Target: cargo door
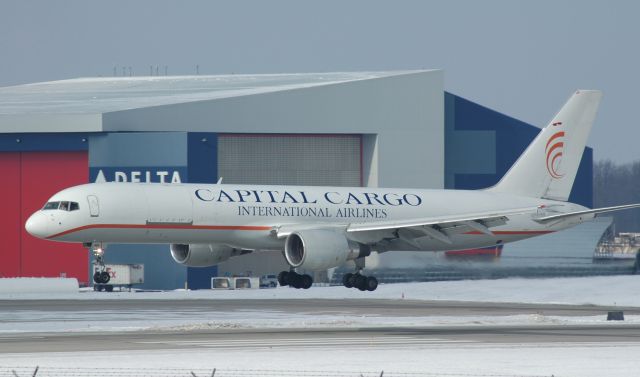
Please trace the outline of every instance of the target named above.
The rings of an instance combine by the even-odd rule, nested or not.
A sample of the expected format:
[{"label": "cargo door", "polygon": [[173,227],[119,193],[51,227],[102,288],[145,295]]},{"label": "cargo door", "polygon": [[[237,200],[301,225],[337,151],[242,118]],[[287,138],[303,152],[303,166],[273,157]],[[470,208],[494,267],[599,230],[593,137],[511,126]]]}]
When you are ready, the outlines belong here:
[{"label": "cargo door", "polygon": [[193,220],[193,211],[191,198],[185,188],[180,186],[164,185],[150,185],[145,188],[148,209],[147,216],[147,223],[152,224],[192,224]]},{"label": "cargo door", "polygon": [[90,216],[93,217],[98,217],[99,215],[99,202],[97,196],[93,195],[86,196],[88,197],[87,198],[89,207]]}]

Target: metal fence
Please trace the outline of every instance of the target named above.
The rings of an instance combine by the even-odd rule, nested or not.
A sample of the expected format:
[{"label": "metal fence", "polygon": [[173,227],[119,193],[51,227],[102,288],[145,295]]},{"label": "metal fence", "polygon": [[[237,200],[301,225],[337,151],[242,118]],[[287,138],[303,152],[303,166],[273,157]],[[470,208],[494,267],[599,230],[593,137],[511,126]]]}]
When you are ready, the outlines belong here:
[{"label": "metal fence", "polygon": [[[636,265],[632,263],[604,263],[586,267],[576,267],[570,266],[535,268],[529,267],[516,267],[502,268],[455,266],[430,266],[423,269],[389,269],[367,270],[367,274],[374,275],[380,283],[428,282],[485,279],[498,279],[515,277],[524,278],[576,277],[606,276],[621,275],[629,275],[640,272],[640,258]],[[345,273],[354,271],[345,268],[338,268],[333,275],[330,284],[335,285],[342,285],[342,279]]]},{"label": "metal fence", "polygon": [[421,372],[364,371],[316,371],[294,370],[254,370],[248,369],[244,370],[230,369],[196,369],[161,368],[156,369],[142,368],[89,368],[21,366],[0,366],[0,377],[110,377],[114,376],[123,377],[167,377],[171,376],[182,377],[419,377],[423,376],[428,377],[554,377],[547,375],[532,375],[455,373]]}]

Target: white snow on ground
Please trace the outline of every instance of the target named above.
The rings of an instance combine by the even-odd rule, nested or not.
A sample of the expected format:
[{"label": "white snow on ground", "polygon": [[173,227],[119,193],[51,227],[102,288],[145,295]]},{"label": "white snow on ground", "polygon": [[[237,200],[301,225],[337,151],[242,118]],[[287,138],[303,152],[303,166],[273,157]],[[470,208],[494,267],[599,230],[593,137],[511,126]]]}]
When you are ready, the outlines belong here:
[{"label": "white snow on ground", "polygon": [[[322,376],[323,372],[311,373],[307,371],[321,371],[334,376],[331,372],[342,371],[342,376],[359,376],[361,372],[372,372],[378,376],[383,369],[385,376],[393,376],[395,372],[416,372],[428,376],[521,376],[592,377],[638,377],[640,345],[636,343],[549,343],[527,344],[454,343],[449,344],[435,343],[431,345],[413,345],[409,347],[369,347],[365,345],[351,348],[337,347],[275,349],[210,349],[195,347],[189,349],[137,351],[65,352],[14,354],[0,354],[0,370],[10,367],[41,367],[41,375],[45,376],[48,367],[71,368],[76,376],[75,368],[83,368],[116,376],[128,376],[127,371],[113,368],[146,368],[150,371],[166,371],[170,368],[184,369],[174,375],[187,376],[192,369],[208,369],[208,373],[197,372],[199,376],[210,375],[212,368],[218,368],[217,376],[249,376],[247,370],[268,370],[254,376],[279,376],[276,370],[299,371],[298,376],[311,375]],[[289,372],[281,375],[293,375]]]},{"label": "white snow on ground", "polygon": [[0,278],[0,299],[4,296],[10,297],[25,294],[49,294],[53,293],[62,294],[73,294],[78,292],[79,287],[77,279],[73,278]]},{"label": "white snow on ground", "polygon": [[29,332],[75,332],[156,330],[171,331],[225,329],[256,329],[260,328],[283,329],[391,327],[416,327],[486,325],[516,326],[529,325],[596,325],[621,326],[640,323],[640,315],[625,315],[625,321],[607,321],[605,312],[597,316],[547,316],[540,314],[500,316],[440,316],[398,317],[378,316],[370,314],[364,316],[306,313],[298,313],[256,310],[246,310],[230,312],[190,311],[177,311],[163,312],[144,310],[129,311],[101,311],[97,319],[96,312],[48,312],[40,311],[0,312],[0,335],[15,334]]},{"label": "white snow on ground", "polygon": [[85,299],[90,300],[103,299],[236,299],[241,300],[260,299],[393,299],[486,302],[539,303],[574,304],[580,305],[587,304],[609,306],[633,306],[640,307],[640,276],[636,275],[571,278],[527,279],[519,278],[492,280],[471,280],[419,283],[381,284],[375,292],[361,292],[355,289],[347,289],[341,286],[327,287],[313,287],[308,290],[300,290],[284,287],[273,289],[247,290],[207,290],[189,291],[181,290],[161,292],[97,292],[84,290],[71,293],[44,294],[36,293],[0,293],[0,299]]}]

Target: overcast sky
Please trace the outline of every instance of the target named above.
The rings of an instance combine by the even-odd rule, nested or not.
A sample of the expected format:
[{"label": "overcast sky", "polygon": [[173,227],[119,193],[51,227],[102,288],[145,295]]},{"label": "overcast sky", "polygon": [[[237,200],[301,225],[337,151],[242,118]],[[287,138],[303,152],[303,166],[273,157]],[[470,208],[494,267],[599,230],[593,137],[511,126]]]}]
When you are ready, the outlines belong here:
[{"label": "overcast sky", "polygon": [[0,86],[85,76],[112,75],[114,66],[131,66],[134,74],[148,74],[150,65],[167,66],[169,74],[193,74],[198,63],[201,74],[306,72],[412,69],[433,68],[444,69],[446,90],[538,126],[544,126],[575,89],[602,89],[604,97],[589,144],[595,148],[595,158],[626,162],[640,159],[640,130],[636,107],[640,105],[636,89],[640,87],[640,1],[386,1],[226,1],[23,1],[0,0]]}]

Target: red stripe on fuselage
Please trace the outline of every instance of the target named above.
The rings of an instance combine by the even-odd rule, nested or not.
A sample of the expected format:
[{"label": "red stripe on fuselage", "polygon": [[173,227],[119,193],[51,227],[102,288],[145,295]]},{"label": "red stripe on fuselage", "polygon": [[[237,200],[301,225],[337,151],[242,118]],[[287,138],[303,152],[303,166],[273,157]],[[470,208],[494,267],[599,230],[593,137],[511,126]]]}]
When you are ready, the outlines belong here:
[{"label": "red stripe on fuselage", "polygon": [[158,229],[181,230],[233,230],[256,231],[263,231],[273,229],[269,226],[251,226],[229,225],[190,225],[168,224],[146,224],[142,225],[132,224],[92,224],[71,229],[46,237],[48,239],[54,238],[88,229]]},{"label": "red stripe on fuselage", "polygon": [[[545,234],[552,233],[555,231],[493,231],[492,233],[496,235],[540,235]],[[477,231],[468,231],[470,232],[466,232],[463,234],[476,235],[482,235],[486,233],[484,233]]]},{"label": "red stripe on fuselage", "polygon": [[[253,226],[231,225],[189,225],[167,224],[92,224],[71,229],[46,237],[46,239],[50,239],[89,229],[157,229],[180,230],[227,230],[232,231],[236,230],[245,231],[262,231],[271,230],[272,226]],[[493,234],[498,235],[539,235],[553,233],[553,231],[494,231]],[[484,233],[477,231],[470,231],[463,234],[472,235],[483,235]]]}]

